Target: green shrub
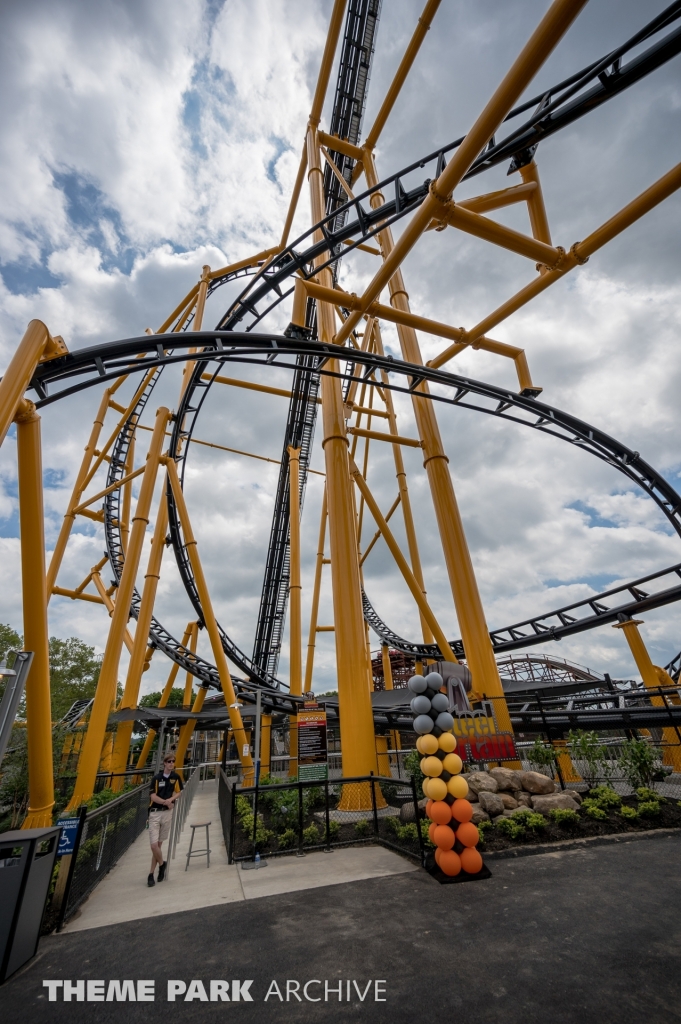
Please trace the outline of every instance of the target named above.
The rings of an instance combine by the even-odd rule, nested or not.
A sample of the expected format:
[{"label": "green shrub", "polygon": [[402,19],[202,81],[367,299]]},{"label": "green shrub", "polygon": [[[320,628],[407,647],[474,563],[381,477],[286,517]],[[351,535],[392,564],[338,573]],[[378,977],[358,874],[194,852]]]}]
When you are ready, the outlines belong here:
[{"label": "green shrub", "polygon": [[589,792],[588,800],[594,800],[598,806],[604,809],[611,807],[619,807],[622,801],[622,798],[611,786],[605,785],[600,785],[592,788]]},{"label": "green shrub", "polygon": [[303,840],[304,844],[311,845],[315,844],[319,842],[319,831],[316,824],[312,823],[307,828],[303,830]]},{"label": "green shrub", "polygon": [[599,776],[608,777],[612,770],[607,754],[607,748],[600,743],[598,735],[595,731],[581,730],[569,731],[567,744],[571,758],[575,761],[579,761],[579,769],[582,776],[591,789],[594,785]]},{"label": "green shrub", "polygon": [[596,820],[607,820],[607,812],[595,803],[590,803],[585,800],[583,806],[585,806],[587,815]]},{"label": "green shrub", "polygon": [[278,843],[280,849],[287,849],[297,844],[297,832],[293,829],[288,829],[277,837]]},{"label": "green shrub", "polygon": [[657,800],[641,801],[638,806],[638,815],[646,817],[654,817],[659,815],[661,809],[660,804]]},{"label": "green shrub", "polygon": [[404,770],[408,778],[414,778],[416,782],[417,795],[420,799],[424,796],[422,788],[424,777],[422,770],[421,772],[420,764],[422,756],[415,748],[404,758]]},{"label": "green shrub", "polygon": [[329,837],[332,839],[336,838],[339,835],[341,826],[339,822],[335,820],[329,820]]},{"label": "green shrub", "polygon": [[494,828],[494,823],[490,820],[482,820],[477,826],[480,838],[479,842],[482,844],[485,842],[487,833]]},{"label": "green shrub", "polygon": [[514,818],[509,817],[502,818],[495,823],[496,829],[505,837],[512,840],[522,837],[526,834],[525,826]]},{"label": "green shrub", "polygon": [[634,790],[648,786],[653,780],[654,776],[661,766],[660,750],[644,739],[637,740],[633,739],[625,742],[617,763],[626,779]]},{"label": "green shrub", "polygon": [[638,818],[638,811],[634,808],[627,805],[622,804],[618,812],[623,818],[631,820]]},{"label": "green shrub", "polygon": [[369,820],[363,819],[355,822],[355,831],[358,836],[364,836],[368,834],[370,830],[370,825]]},{"label": "green shrub", "polygon": [[636,789],[636,795],[639,801],[655,801],[661,804],[666,802],[665,798],[658,794],[655,790],[648,787],[643,786]]},{"label": "green shrub", "polygon": [[549,816],[551,820],[564,827],[571,827],[577,825],[580,821],[580,817],[578,813],[572,809],[562,808],[554,808],[549,811]]},{"label": "green shrub", "polygon": [[546,828],[548,823],[543,814],[528,809],[516,812],[513,816],[513,820],[519,822],[525,827],[535,831],[540,831]]},{"label": "green shrub", "polygon": [[527,750],[527,758],[531,765],[537,768],[550,768],[554,770],[557,758],[556,753],[552,745],[548,745],[537,738],[532,747]]},{"label": "green shrub", "polygon": [[394,816],[390,816],[385,819],[385,824],[388,831],[392,831],[396,835],[398,835],[401,825],[398,817]]}]

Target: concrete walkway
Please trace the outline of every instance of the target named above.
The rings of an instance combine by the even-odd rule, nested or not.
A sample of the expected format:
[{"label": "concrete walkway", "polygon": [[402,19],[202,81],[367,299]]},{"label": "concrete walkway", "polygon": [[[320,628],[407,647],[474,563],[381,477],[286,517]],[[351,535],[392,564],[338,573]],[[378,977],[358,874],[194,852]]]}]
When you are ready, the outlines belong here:
[{"label": "concrete walkway", "polygon": [[[219,812],[216,783],[210,780],[201,783],[188,814],[167,879],[151,888],[147,886],[151,857],[147,830],[143,832],[66,926],[62,934],[185,911],[313,888],[403,873],[418,870],[416,864],[382,847],[370,846],[340,849],[329,853],[310,853],[301,858],[294,855],[273,858],[261,869],[244,871],[237,865],[228,865]],[[185,867],[191,834],[190,823],[210,821],[210,868],[206,867],[206,857],[192,858],[186,872]],[[195,849],[205,845],[205,829],[197,830]]]}]

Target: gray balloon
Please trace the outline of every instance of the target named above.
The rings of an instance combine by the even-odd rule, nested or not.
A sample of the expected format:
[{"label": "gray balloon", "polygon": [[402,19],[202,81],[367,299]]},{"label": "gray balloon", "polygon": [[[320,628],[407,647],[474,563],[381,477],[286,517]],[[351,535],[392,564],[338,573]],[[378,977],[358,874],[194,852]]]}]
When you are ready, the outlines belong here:
[{"label": "gray balloon", "polygon": [[436,719],[436,725],[445,732],[451,730],[454,724],[453,716],[447,712],[441,712]]},{"label": "gray balloon", "polygon": [[449,700],[446,694],[440,693],[438,692],[431,700],[431,705],[433,709],[439,712],[449,711]]},{"label": "gray balloon", "polygon": [[439,673],[435,672],[430,672],[425,678],[427,686],[434,690],[440,690],[443,684],[443,677]]},{"label": "gray balloon", "polygon": [[412,712],[416,715],[425,715],[431,710],[431,702],[425,695],[418,695],[411,700],[410,705]]},{"label": "gray balloon", "polygon": [[407,686],[414,694],[423,694],[427,688],[427,685],[423,676],[415,675],[408,680]]},{"label": "gray balloon", "polygon": [[433,730],[434,723],[428,715],[423,714],[417,716],[414,720],[413,726],[416,733],[422,735],[429,733]]}]

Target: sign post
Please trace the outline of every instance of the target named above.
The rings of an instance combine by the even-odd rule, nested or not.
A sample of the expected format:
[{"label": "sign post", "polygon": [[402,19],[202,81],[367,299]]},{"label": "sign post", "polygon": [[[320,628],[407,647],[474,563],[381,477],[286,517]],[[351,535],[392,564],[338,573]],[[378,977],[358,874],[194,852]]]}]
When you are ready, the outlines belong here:
[{"label": "sign post", "polygon": [[327,720],[326,711],[313,700],[305,700],[303,710],[298,713],[297,718],[298,740],[298,777],[300,781],[309,781],[326,780],[328,776],[327,729]]}]

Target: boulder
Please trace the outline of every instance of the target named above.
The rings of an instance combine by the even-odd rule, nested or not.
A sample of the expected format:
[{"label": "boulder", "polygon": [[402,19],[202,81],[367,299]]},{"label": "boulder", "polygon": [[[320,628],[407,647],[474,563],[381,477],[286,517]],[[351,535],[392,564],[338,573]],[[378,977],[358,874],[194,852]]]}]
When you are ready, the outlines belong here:
[{"label": "boulder", "polygon": [[500,796],[504,805],[507,810],[513,810],[519,807],[518,802],[510,793],[506,792],[500,792],[498,795]]},{"label": "boulder", "polygon": [[489,770],[489,775],[497,781],[498,791],[503,791],[512,792],[522,790],[521,772],[501,767],[496,767]]},{"label": "boulder", "polygon": [[[403,823],[410,823],[416,820],[414,805],[412,801],[408,801],[401,806],[399,813],[399,820]],[[419,817],[423,816],[426,811],[419,809]]]},{"label": "boulder", "polygon": [[531,771],[520,772],[522,784],[524,790],[533,794],[552,794],[555,790],[555,785],[552,779],[542,773]]},{"label": "boulder", "polygon": [[501,795],[497,793],[484,790],[479,793],[479,799],[480,807],[492,817],[502,815],[505,809]]},{"label": "boulder", "polygon": [[531,807],[531,800],[532,798],[530,792],[521,791],[513,794],[519,806],[529,808]]},{"label": "boulder", "polygon": [[581,805],[583,798],[581,793],[573,789],[566,790],[574,800],[575,800]]},{"label": "boulder", "polygon": [[470,790],[478,794],[485,792],[496,793],[499,787],[497,781],[485,772],[474,772],[467,775],[466,778]]},{"label": "boulder", "polygon": [[578,811],[580,806],[572,797],[569,792],[557,792],[551,794],[532,796],[532,809],[546,815],[547,813],[554,808]]},{"label": "boulder", "polygon": [[483,810],[479,806],[474,809],[473,814],[471,820],[473,824],[477,825],[484,821],[490,820],[489,814]]}]

